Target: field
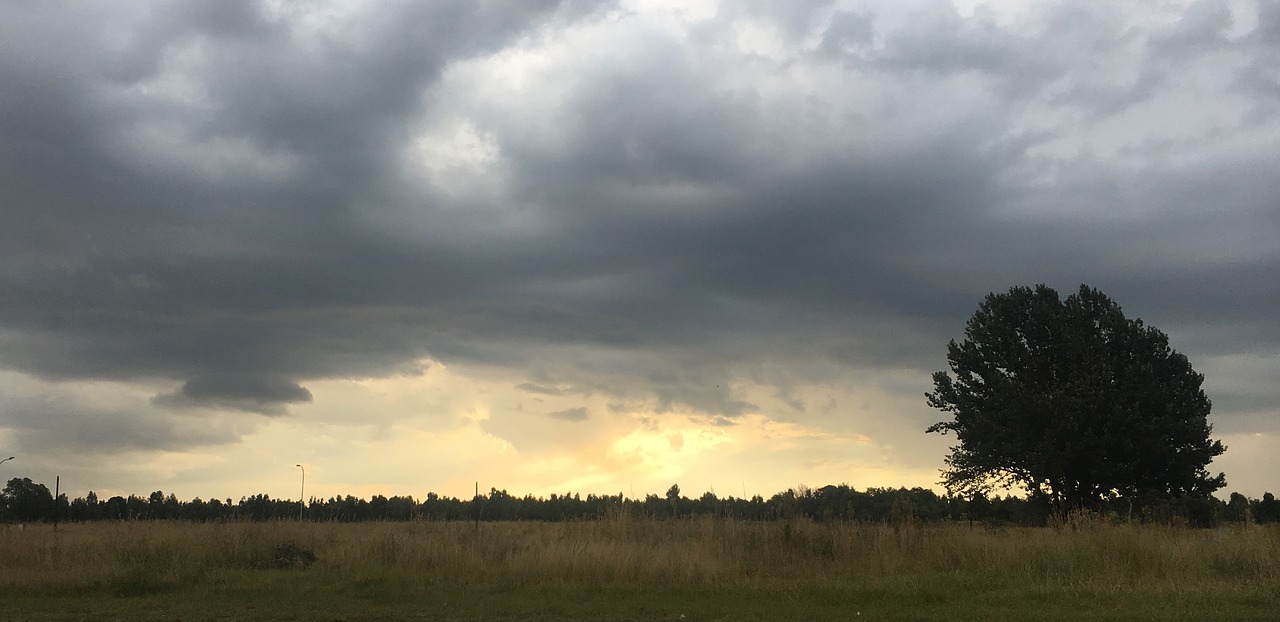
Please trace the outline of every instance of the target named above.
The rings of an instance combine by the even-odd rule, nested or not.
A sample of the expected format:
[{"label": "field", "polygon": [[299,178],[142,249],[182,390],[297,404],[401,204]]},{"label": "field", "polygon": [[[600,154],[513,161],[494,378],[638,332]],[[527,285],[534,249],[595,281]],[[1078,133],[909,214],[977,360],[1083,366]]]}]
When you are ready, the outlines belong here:
[{"label": "field", "polygon": [[0,533],[0,618],[16,620],[120,619],[125,620],[671,620],[1280,620],[1280,528],[1274,525],[1205,530],[1086,521],[1054,528],[990,528],[960,524],[872,524],[714,520],[656,521],[623,519],[562,523],[236,523],[124,522],[11,527]]}]

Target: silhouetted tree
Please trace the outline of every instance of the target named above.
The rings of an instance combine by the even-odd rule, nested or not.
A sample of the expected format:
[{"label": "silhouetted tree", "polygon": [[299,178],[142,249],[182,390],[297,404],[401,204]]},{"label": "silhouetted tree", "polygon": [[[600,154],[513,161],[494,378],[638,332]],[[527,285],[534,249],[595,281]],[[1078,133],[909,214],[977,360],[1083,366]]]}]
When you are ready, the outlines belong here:
[{"label": "silhouetted tree", "polygon": [[965,327],[966,340],[948,345],[948,358],[955,380],[945,371],[933,374],[934,391],[927,394],[929,404],[955,417],[928,427],[928,432],[956,433],[960,444],[952,448],[944,475],[948,490],[968,495],[991,490],[993,485],[1019,486],[1059,507],[1094,507],[1113,492],[1121,496],[1194,497],[1206,499],[1225,484],[1224,475],[1210,476],[1204,468],[1226,448],[1209,437],[1207,418],[1212,404],[1200,388],[1204,377],[1194,371],[1186,357],[1170,348],[1165,333],[1124,316],[1119,306],[1100,292],[1086,286],[1064,300],[1052,288],[1040,285],[987,296]]},{"label": "silhouetted tree", "polygon": [[12,478],[0,494],[0,501],[14,518],[21,522],[31,522],[51,519],[54,506],[54,497],[45,484],[34,483],[30,478]]},{"label": "silhouetted tree", "polygon": [[163,519],[167,518],[165,502],[165,496],[162,491],[158,490],[151,493],[148,498],[147,503],[145,517],[152,520]]},{"label": "silhouetted tree", "polygon": [[125,517],[131,519],[141,519],[147,517],[147,500],[135,495],[130,494],[126,500],[126,510]]},{"label": "silhouetted tree", "polygon": [[1243,494],[1236,492],[1232,492],[1229,497],[1226,509],[1226,514],[1227,520],[1234,522],[1246,522],[1251,519],[1250,508],[1250,502]]},{"label": "silhouetted tree", "polygon": [[108,519],[115,520],[122,520],[128,517],[128,512],[127,501],[124,497],[118,496],[112,496],[104,504],[102,516]]},{"label": "silhouetted tree", "polygon": [[1252,510],[1255,521],[1259,523],[1280,522],[1280,501],[1277,501],[1272,493],[1266,492],[1260,501],[1254,501],[1252,505]]}]

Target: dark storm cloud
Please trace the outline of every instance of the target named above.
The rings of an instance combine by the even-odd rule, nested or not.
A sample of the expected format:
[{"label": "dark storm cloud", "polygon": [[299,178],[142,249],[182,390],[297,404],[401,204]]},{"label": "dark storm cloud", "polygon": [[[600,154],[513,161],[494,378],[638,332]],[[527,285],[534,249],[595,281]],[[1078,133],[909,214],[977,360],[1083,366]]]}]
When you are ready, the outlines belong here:
[{"label": "dark storm cloud", "polygon": [[312,393],[291,380],[273,376],[263,376],[238,373],[223,373],[194,377],[186,382],[178,392],[157,396],[154,400],[156,404],[172,407],[213,406],[269,414],[284,414],[283,404],[307,402],[312,401]]},{"label": "dark storm cloud", "polygon": [[[390,372],[424,353],[422,345],[402,340],[400,321],[426,322],[413,306],[451,286],[435,275],[457,271],[465,258],[435,256],[421,249],[398,249],[352,227],[350,212],[373,200],[388,157],[381,146],[417,108],[420,99],[449,61],[495,48],[538,22],[554,5],[546,2],[386,4],[349,16],[272,14],[259,3],[143,4],[95,15],[92,7],[17,5],[8,8],[2,36],[18,50],[0,68],[0,81],[10,86],[0,98],[0,174],[7,221],[0,311],[6,366],[53,377],[166,377],[191,380],[180,394],[189,400],[207,378],[233,373],[319,375]],[[296,401],[299,388],[284,393],[247,395],[249,402]]]},{"label": "dark storm cloud", "polygon": [[[1132,24],[1119,7],[1066,2],[1037,5],[1017,24],[927,1],[836,11],[831,3],[733,3],[718,17],[678,32],[610,8],[521,2],[395,3],[303,14],[250,2],[137,5],[107,13],[35,3],[10,6],[0,32],[11,53],[1,65],[0,205],[8,225],[0,233],[0,365],[49,378],[161,379],[172,384],[154,403],[163,407],[218,406],[271,414],[310,398],[308,379],[412,373],[422,357],[510,366],[527,374],[526,393],[646,396],[664,410],[695,409],[731,418],[759,408],[717,388],[754,361],[794,362],[795,375],[819,374],[822,364],[919,370],[923,384],[984,293],[1043,281],[1067,291],[1086,281],[1173,336],[1188,355],[1277,352],[1276,274],[1280,272],[1274,62],[1277,12],[1260,3],[1257,28],[1240,35],[1228,4],[1205,0],[1165,22]],[[427,147],[450,153],[445,129],[461,121],[491,147],[471,180],[453,168],[416,180],[404,155],[428,129]],[[761,24],[776,37],[751,50],[734,48],[742,32],[736,20]]]}]

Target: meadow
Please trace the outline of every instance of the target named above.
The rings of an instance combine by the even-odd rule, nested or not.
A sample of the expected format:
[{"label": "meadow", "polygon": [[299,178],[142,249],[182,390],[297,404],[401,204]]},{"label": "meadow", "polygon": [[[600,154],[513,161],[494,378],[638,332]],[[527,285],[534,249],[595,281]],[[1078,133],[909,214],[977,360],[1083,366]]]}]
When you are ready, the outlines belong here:
[{"label": "meadow", "polygon": [[1280,620],[1280,525],[1244,525],[1214,530],[1082,520],[1045,528],[911,522],[897,524],[802,520],[757,522],[727,519],[645,520],[622,517],[597,521],[480,523],[454,522],[360,523],[118,521],[13,527],[0,532],[0,618],[10,620],[671,620]]}]

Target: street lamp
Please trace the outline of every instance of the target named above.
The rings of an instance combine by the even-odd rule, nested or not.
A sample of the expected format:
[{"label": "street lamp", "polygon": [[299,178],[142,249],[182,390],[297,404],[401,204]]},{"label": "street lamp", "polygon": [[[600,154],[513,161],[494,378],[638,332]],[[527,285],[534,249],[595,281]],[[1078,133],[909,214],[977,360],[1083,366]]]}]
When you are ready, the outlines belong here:
[{"label": "street lamp", "polygon": [[305,506],[305,468],[300,464],[294,465],[302,470],[302,481],[300,493],[300,500],[299,521],[303,521],[303,513]]},{"label": "street lamp", "polygon": [[2,464],[7,461],[15,459],[15,457],[13,456],[11,456],[0,461],[0,464]]}]

